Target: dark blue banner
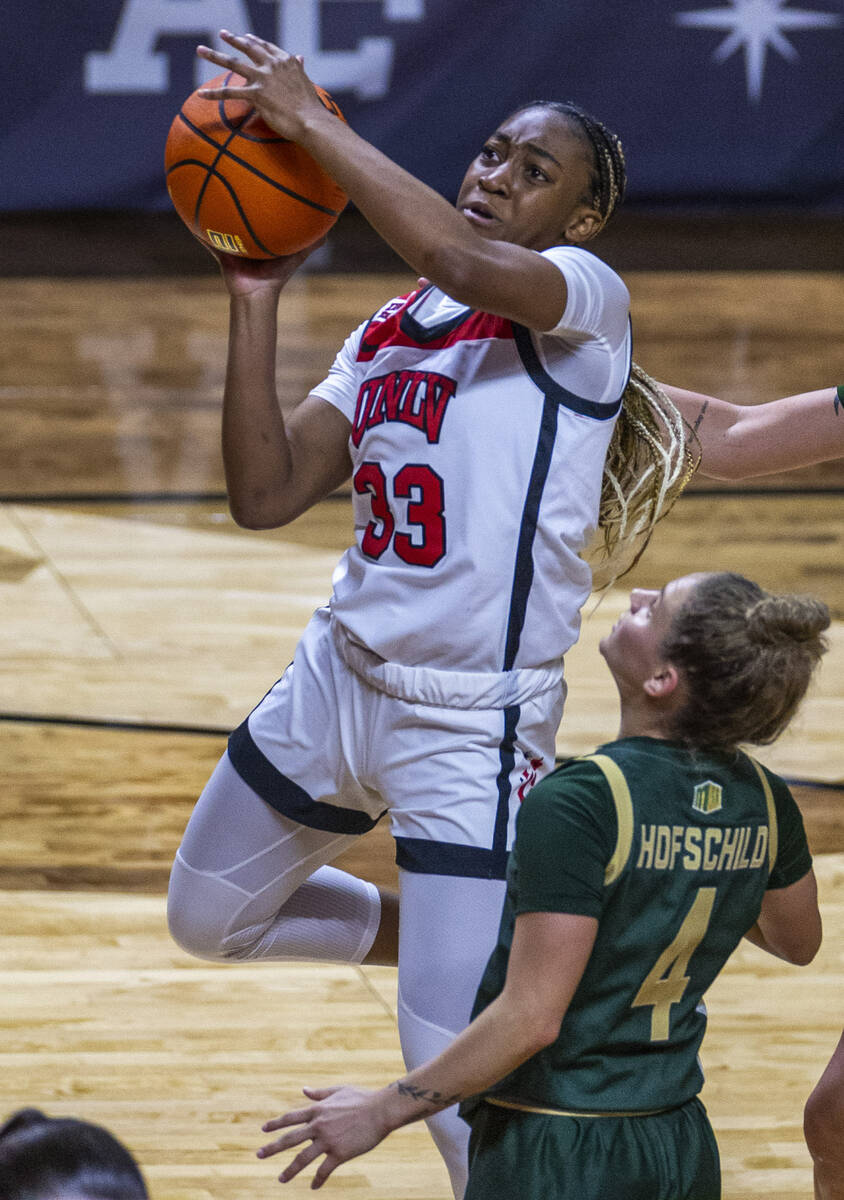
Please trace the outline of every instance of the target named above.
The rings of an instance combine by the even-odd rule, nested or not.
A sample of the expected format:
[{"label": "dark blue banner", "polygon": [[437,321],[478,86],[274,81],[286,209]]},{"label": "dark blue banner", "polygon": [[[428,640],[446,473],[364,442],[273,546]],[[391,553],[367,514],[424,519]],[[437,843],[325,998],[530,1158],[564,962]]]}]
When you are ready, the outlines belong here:
[{"label": "dark blue banner", "polygon": [[797,205],[816,212],[844,212],[844,106],[841,65],[844,60],[844,0],[650,0],[646,4],[607,0],[128,0],[57,3],[53,0],[16,5],[5,29],[7,71],[0,142],[0,206],[6,210],[121,209],[152,210],[168,208],[162,161],[167,130],[183,99],[210,72],[192,54],[197,41],[210,42],[220,27],[254,32],[304,56],[309,76],[332,92],[353,128],[449,198],[454,197],[466,163],[503,116],[529,98],[573,99],[620,133],[627,154],[631,201],[683,205]]}]

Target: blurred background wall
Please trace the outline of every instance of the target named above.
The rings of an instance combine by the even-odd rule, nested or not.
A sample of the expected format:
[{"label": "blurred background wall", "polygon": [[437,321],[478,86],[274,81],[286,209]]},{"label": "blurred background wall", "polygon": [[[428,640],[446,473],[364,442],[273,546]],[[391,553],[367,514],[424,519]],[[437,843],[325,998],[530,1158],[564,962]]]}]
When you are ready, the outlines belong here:
[{"label": "blurred background wall", "polygon": [[[193,55],[197,41],[213,42],[219,27],[252,31],[303,55],[311,77],[332,92],[354,129],[452,200],[466,165],[499,120],[520,103],[537,98],[573,99],[621,134],[628,161],[629,189],[624,216],[602,242],[601,253],[619,267],[839,267],[844,256],[844,101],[840,85],[844,29],[843,0],[650,0],[634,4],[611,0],[100,0],[57,5],[48,0],[7,7],[6,60],[17,64],[6,90],[0,134],[0,273],[211,269],[211,262],[175,222],[164,186],[163,149],[170,123],[186,95],[210,73]],[[377,269],[396,265],[349,211],[317,269]]]}]

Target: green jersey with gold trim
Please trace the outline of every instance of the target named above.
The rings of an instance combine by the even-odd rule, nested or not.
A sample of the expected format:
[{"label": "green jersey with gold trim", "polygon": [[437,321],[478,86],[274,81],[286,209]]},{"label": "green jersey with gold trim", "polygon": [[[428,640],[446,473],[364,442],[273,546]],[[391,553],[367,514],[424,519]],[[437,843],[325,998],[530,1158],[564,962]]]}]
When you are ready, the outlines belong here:
[{"label": "green jersey with gold trim", "polygon": [[503,987],[516,915],[527,912],[562,912],[594,916],[600,921],[593,951],[554,1044],[537,1054],[495,1086],[490,1093],[528,1105],[595,1112],[624,1112],[657,1109],[683,1104],[701,1089],[703,1078],[697,1055],[707,1022],[702,997],[740,940],[757,920],[765,890],[794,884],[811,869],[811,860],[800,813],[785,783],[744,753],[719,756],[690,752],[674,743],[636,736],[610,743],[588,758],[571,760],[548,776],[529,793],[519,814],[498,941],[483,977],[472,1016],[487,1006]]}]

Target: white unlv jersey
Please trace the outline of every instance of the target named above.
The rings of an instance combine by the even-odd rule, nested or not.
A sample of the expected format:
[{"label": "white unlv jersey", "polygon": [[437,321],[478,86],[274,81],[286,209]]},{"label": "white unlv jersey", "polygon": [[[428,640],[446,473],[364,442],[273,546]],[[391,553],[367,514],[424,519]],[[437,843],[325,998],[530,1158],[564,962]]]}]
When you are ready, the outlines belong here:
[{"label": "white unlv jersey", "polygon": [[540,335],[506,319],[462,307],[433,287],[391,301],[347,339],[326,380],[312,390],[346,414],[351,425],[356,542],[337,564],[331,610],[354,639],[389,662],[455,671],[500,672],[558,662],[579,634],[580,608],[590,592],[590,568],[577,556],[596,525],[603,465],[630,365],[629,296],[619,276],[587,250],[558,246],[544,253],[564,271],[569,296],[558,328]]}]

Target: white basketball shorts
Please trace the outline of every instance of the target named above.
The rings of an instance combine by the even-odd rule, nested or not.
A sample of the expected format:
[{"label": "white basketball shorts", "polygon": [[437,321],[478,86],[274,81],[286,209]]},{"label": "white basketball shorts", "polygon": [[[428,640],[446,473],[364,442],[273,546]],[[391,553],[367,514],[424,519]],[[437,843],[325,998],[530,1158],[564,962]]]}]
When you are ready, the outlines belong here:
[{"label": "white basketball shorts", "polygon": [[365,834],[388,812],[399,867],[416,872],[503,879],[519,804],[531,786],[554,766],[555,737],[566,695],[561,666],[489,675],[404,667],[384,661],[351,640],[322,607],[307,626],[290,667],[229,740],[229,756],[236,770],[266,803],[288,817],[310,827],[345,834]]}]

